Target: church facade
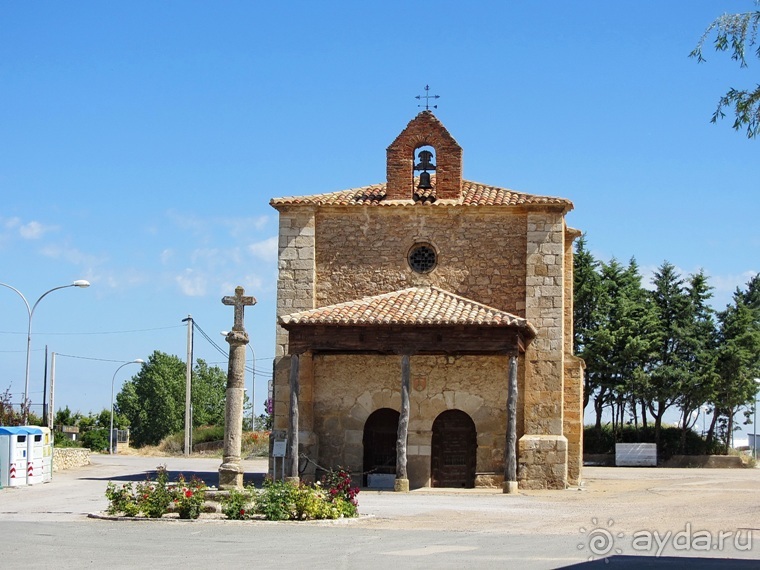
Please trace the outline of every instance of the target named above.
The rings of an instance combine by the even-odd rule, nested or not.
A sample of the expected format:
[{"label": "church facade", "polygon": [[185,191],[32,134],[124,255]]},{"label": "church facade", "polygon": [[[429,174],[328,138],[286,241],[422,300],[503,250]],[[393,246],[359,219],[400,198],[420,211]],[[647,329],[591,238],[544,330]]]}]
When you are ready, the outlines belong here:
[{"label": "church facade", "polygon": [[581,234],[566,225],[565,216],[574,207],[567,199],[532,195],[464,180],[461,147],[431,111],[420,112],[387,149],[387,181],[383,183],[337,192],[272,199],[271,204],[279,213],[279,255],[273,440],[287,440],[286,476],[318,479],[322,469],[349,468],[357,484],[406,488],[482,486],[559,489],[580,482],[582,463],[582,410],[583,362],[572,354],[573,240]]}]

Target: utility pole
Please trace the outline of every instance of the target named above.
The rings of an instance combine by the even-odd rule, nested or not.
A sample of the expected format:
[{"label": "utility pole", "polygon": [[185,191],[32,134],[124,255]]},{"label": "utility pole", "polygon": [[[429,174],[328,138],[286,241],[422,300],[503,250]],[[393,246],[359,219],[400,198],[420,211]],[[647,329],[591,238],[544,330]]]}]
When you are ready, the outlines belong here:
[{"label": "utility pole", "polygon": [[189,456],[191,452],[191,436],[192,422],[191,399],[191,384],[193,356],[193,320],[191,314],[181,322],[187,322],[187,353],[186,376],[185,413],[184,452],[185,456]]},{"label": "utility pole", "polygon": [[52,431],[54,428],[54,421],[55,411],[54,404],[55,382],[56,354],[55,351],[51,353],[50,376],[50,396],[49,401],[48,426]]}]

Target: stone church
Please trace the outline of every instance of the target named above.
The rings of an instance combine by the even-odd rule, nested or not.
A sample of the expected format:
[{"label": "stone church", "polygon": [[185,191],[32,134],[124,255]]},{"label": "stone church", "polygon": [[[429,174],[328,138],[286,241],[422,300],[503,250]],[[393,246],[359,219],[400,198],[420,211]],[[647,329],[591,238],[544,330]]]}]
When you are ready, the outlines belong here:
[{"label": "stone church", "polygon": [[[574,207],[568,199],[528,194],[463,179],[463,149],[432,112],[421,111],[388,147],[386,182],[342,191],[273,199],[270,203],[279,212],[279,246],[273,440],[285,441],[284,474],[290,478],[317,479],[323,470],[340,466],[351,470],[357,484],[406,490],[423,487],[492,487],[557,490],[579,483],[582,466],[582,412],[583,362],[572,354],[573,240],[581,234],[566,225],[565,216]],[[271,459],[270,473],[280,476],[278,458]]]}]

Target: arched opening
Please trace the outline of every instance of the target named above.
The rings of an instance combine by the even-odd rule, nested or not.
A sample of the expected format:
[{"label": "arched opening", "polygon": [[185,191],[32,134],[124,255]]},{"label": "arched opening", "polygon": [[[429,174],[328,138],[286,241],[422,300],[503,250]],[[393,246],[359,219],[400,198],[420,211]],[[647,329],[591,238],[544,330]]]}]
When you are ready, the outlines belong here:
[{"label": "arched opening", "polygon": [[365,423],[363,435],[363,476],[362,485],[367,486],[367,472],[381,474],[396,474],[396,444],[399,419],[400,415],[398,411],[388,408],[381,408],[370,414]]},{"label": "arched opening", "polygon": [[438,415],[433,424],[432,430],[431,455],[431,474],[433,487],[473,488],[475,481],[477,441],[477,436],[475,424],[468,414],[460,410],[447,410]]}]

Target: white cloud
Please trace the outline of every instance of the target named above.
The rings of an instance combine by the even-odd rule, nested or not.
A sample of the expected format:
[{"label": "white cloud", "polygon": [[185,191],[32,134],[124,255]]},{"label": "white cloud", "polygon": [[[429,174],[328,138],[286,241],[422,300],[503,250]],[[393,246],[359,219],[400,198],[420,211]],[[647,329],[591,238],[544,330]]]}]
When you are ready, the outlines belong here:
[{"label": "white cloud", "polygon": [[47,233],[56,229],[52,226],[45,226],[35,221],[30,222],[19,227],[19,232],[22,238],[27,239],[40,239]]},{"label": "white cloud", "polygon": [[170,248],[166,248],[161,252],[160,256],[160,260],[162,265],[166,265],[174,256],[174,251]]},{"label": "white cloud", "polygon": [[248,245],[248,250],[253,256],[266,261],[271,261],[273,262],[277,260],[278,250],[278,236],[273,236],[262,241],[253,243]]},{"label": "white cloud", "polygon": [[44,256],[59,260],[63,260],[76,265],[83,266],[91,266],[99,264],[104,260],[92,255],[84,253],[76,248],[53,244],[49,244],[41,248],[40,253]]},{"label": "white cloud", "polygon": [[58,226],[49,226],[33,220],[25,223],[18,217],[15,217],[2,220],[2,227],[12,233],[17,233],[22,239],[33,240],[42,238],[47,233],[57,230]]},{"label": "white cloud", "polygon": [[187,296],[196,297],[202,296],[206,294],[207,285],[207,281],[206,277],[199,274],[191,269],[186,269],[184,273],[175,277],[175,281],[178,285],[182,293]]}]

